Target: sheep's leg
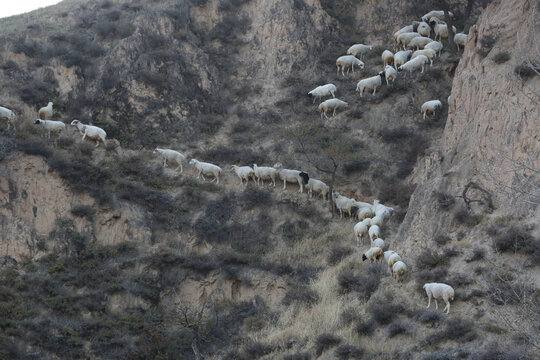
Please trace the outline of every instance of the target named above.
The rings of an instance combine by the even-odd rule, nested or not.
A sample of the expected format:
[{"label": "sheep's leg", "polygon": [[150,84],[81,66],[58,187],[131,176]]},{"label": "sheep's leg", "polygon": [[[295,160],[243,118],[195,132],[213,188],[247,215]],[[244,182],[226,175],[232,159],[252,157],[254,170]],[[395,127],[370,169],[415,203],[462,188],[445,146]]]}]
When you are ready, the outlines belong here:
[{"label": "sheep's leg", "polygon": [[284,185],[283,186],[283,190],[286,190],[286,179],[283,180]]},{"label": "sheep's leg", "polygon": [[423,112],[423,118],[425,121],[426,113],[426,112]]},{"label": "sheep's leg", "polygon": [[302,184],[303,179],[300,183],[300,192],[303,193],[303,182]]},{"label": "sheep's leg", "polygon": [[436,310],[438,310],[438,305],[437,300],[434,296],[434,301],[436,306]]},{"label": "sheep's leg", "polygon": [[430,307],[431,299],[431,294],[428,293],[428,304],[426,308],[429,308]]},{"label": "sheep's leg", "polygon": [[376,89],[378,88],[374,87],[373,97],[376,93]]},{"label": "sheep's leg", "polygon": [[445,309],[444,307],[443,312],[447,311],[446,312],[448,315],[450,308],[450,304],[448,300],[446,299],[444,299],[444,300],[446,304]]},{"label": "sheep's leg", "polygon": [[340,67],[341,66],[337,65],[337,75],[339,75],[339,71]]},{"label": "sheep's leg", "polygon": [[334,108],[332,117],[334,117],[336,112],[336,108]]},{"label": "sheep's leg", "polygon": [[181,168],[180,172],[183,173],[183,166],[181,162],[180,165],[180,170]]},{"label": "sheep's leg", "polygon": [[220,185],[219,184],[219,175],[215,177],[216,181],[216,184]]}]

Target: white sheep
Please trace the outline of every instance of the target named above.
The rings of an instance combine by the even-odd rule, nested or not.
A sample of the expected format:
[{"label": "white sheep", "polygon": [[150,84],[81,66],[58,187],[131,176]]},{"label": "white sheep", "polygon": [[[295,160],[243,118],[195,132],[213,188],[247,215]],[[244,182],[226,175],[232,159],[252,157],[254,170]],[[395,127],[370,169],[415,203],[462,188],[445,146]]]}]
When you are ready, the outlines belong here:
[{"label": "white sheep", "polygon": [[374,214],[372,207],[372,205],[368,203],[357,201],[354,203],[358,210],[357,211],[357,217],[359,221],[363,220],[367,218],[371,218]]},{"label": "white sheep", "polygon": [[312,197],[312,193],[315,192],[320,193],[323,200],[327,197],[329,190],[329,186],[320,180],[309,178],[308,182],[306,185],[306,189],[308,190],[308,194],[310,198]]},{"label": "white sheep", "polygon": [[102,129],[96,126],[82,124],[79,120],[73,120],[70,124],[77,127],[79,131],[83,136],[82,138],[83,142],[86,137],[87,137],[96,141],[96,147],[99,146],[99,142],[102,141],[105,146],[106,142],[106,132]]},{"label": "white sheep", "polygon": [[376,238],[376,239],[371,241],[371,246],[374,247],[378,247],[382,249],[384,249],[385,245],[385,243],[383,239],[381,238]]},{"label": "white sheep", "polygon": [[276,186],[275,180],[277,175],[278,175],[278,170],[272,167],[258,167],[257,164],[253,164],[253,166],[254,174],[257,180],[258,185],[260,180],[264,186],[264,180],[267,179],[271,180],[274,187]]},{"label": "white sheep", "polygon": [[356,201],[353,199],[346,197],[342,195],[337,192],[334,192],[333,197],[334,202],[336,206],[336,207],[340,213],[340,217],[343,218],[343,212],[347,212],[350,218],[352,213],[352,209],[355,205]]},{"label": "white sheep", "polygon": [[379,226],[373,224],[373,218],[372,220],[372,224],[370,227],[368,232],[370,240],[373,240],[380,237],[381,231]]},{"label": "white sheep", "polygon": [[313,104],[317,98],[322,98],[322,97],[331,95],[334,99],[335,97],[335,92],[337,91],[337,87],[333,84],[325,84],[327,85],[322,85],[317,87],[309,92],[308,95],[312,97],[313,97]]},{"label": "white sheep", "polygon": [[430,37],[431,32],[431,28],[427,22],[423,21],[421,22],[419,22],[417,26],[416,31],[417,32],[421,35],[426,37]]},{"label": "white sheep", "polygon": [[195,159],[191,159],[189,162],[190,165],[194,165],[198,172],[197,177],[198,178],[202,177],[203,180],[206,181],[204,175],[211,176],[215,177],[212,181],[216,180],[216,183],[219,184],[219,178],[222,171],[222,169],[218,166],[210,163],[202,162],[199,161]]},{"label": "white sheep", "polygon": [[398,74],[395,68],[389,65],[387,65],[384,70],[384,76],[388,87],[389,84],[390,79],[392,82],[393,83],[397,77]]},{"label": "white sheep", "polygon": [[353,229],[354,237],[355,235],[357,242],[358,247],[360,243],[360,241],[364,236],[368,235],[368,227],[364,221],[361,221],[356,224],[355,225]]},{"label": "white sheep", "polygon": [[436,51],[440,57],[441,52],[443,48],[443,44],[441,42],[437,41],[433,41],[429,43],[424,47],[424,50],[428,49],[432,49]]},{"label": "white sheep", "polygon": [[398,68],[398,72],[404,71],[405,70],[410,72],[408,73],[412,73],[412,72],[421,68],[422,72],[424,71],[424,65],[429,62],[429,59],[424,55],[419,55],[419,56],[415,58],[410,60]]},{"label": "white sheep", "polygon": [[394,278],[399,281],[400,280],[402,280],[403,276],[406,274],[407,268],[406,264],[402,261],[398,261],[393,265],[392,269],[392,273]]},{"label": "white sheep", "polygon": [[413,51],[411,50],[403,50],[396,52],[394,55],[394,66],[397,71],[398,67],[402,65],[408,61]]},{"label": "white sheep", "polygon": [[177,151],[170,149],[166,149],[156,148],[153,152],[153,154],[157,154],[163,161],[163,165],[164,167],[168,167],[168,161],[175,161],[177,164],[177,168],[175,169],[176,171],[179,167],[181,174],[183,171],[183,163],[186,159],[186,157],[181,153]]},{"label": "white sheep", "polygon": [[458,49],[458,51],[460,50],[460,46],[462,46],[464,48],[466,44],[467,38],[468,35],[464,33],[456,33],[454,37],[454,42],[456,45]]},{"label": "white sheep", "polygon": [[382,217],[384,221],[385,220],[390,217],[394,209],[391,207],[386,206],[382,204],[380,204],[379,200],[374,200],[373,205],[373,210],[376,216]]},{"label": "white sheep", "polygon": [[[430,24],[432,24],[435,35],[434,39],[437,40],[442,40],[442,38],[448,38],[448,27],[446,23],[442,21],[437,18],[433,18],[430,22]],[[455,26],[451,26],[454,33],[456,32],[456,30]]]},{"label": "white sheep", "polygon": [[442,283],[426,283],[423,287],[425,290],[428,297],[428,303],[427,308],[431,307],[430,306],[432,296],[436,305],[436,311],[438,308],[437,299],[441,299],[445,301],[446,305],[447,306],[443,309],[443,313],[446,309],[446,313],[448,314],[450,309],[450,301],[454,301],[454,289],[449,285]]},{"label": "white sheep", "polygon": [[[422,21],[426,22],[431,20],[433,18],[444,19],[445,15],[443,10],[433,10],[422,16]],[[453,14],[450,10],[449,13],[448,11],[449,15],[453,20],[454,16]]]},{"label": "white sheep", "polygon": [[422,49],[428,44],[433,41],[433,40],[428,37],[419,36],[414,38],[408,43],[407,47],[411,49],[415,49],[417,50]]},{"label": "white sheep", "polygon": [[372,218],[371,219],[371,226],[375,225],[379,227],[382,227],[384,220],[383,216],[377,215]]},{"label": "white sheep", "polygon": [[381,248],[379,247],[372,247],[362,255],[362,261],[364,261],[368,259],[372,262],[379,260],[382,256],[383,258],[383,252]]},{"label": "white sheep", "polygon": [[246,180],[246,186],[248,183],[250,178],[253,178],[254,183],[255,182],[255,178],[254,171],[251,167],[247,166],[242,166],[240,167],[236,165],[232,165],[232,169],[240,179],[241,181],[241,185],[243,185],[243,180]]},{"label": "white sheep", "polygon": [[299,192],[302,193],[303,191],[303,186],[309,182],[309,177],[307,173],[301,171],[288,169],[284,169],[281,163],[274,164],[274,168],[277,169],[280,179],[283,180],[283,190],[286,190],[286,182],[295,183],[299,183]]},{"label": "white sheep", "polygon": [[364,55],[373,49],[371,45],[358,44],[354,44],[348,49],[347,54],[350,55],[356,56],[360,55],[360,59],[363,59],[363,55]]},{"label": "white sheep", "polygon": [[47,106],[39,109],[38,114],[39,119],[45,120],[47,119],[51,119],[53,116],[53,103],[51,102],[49,102]]},{"label": "white sheep", "polygon": [[394,55],[391,51],[387,50],[384,50],[381,56],[381,57],[383,61],[383,68],[387,67],[385,66],[391,64],[393,65],[394,61]]},{"label": "white sheep", "polygon": [[393,38],[396,43],[397,43],[397,40],[398,36],[404,33],[410,32],[414,32],[414,26],[412,25],[408,25],[400,29],[393,34]]},{"label": "white sheep", "polygon": [[356,66],[363,70],[364,66],[364,63],[360,60],[354,56],[350,55],[340,56],[336,61],[337,73],[339,76],[340,67],[341,69],[342,75],[345,76],[344,69],[347,68],[347,73],[349,72],[349,68],[351,68],[353,73],[354,73],[354,67]]},{"label": "white sheep", "polygon": [[0,107],[0,119],[6,119],[7,121],[7,130],[11,129],[10,128],[11,123],[16,131],[15,120],[15,115],[13,111],[9,109],[4,107]]},{"label": "white sheep", "polygon": [[327,112],[332,111],[333,111],[332,116],[335,116],[336,110],[342,107],[347,107],[348,103],[336,98],[332,98],[334,99],[329,99],[321,103],[318,107],[318,109],[321,113],[321,118],[323,118],[323,114],[328,120]]},{"label": "white sheep", "polygon": [[51,138],[50,137],[51,132],[57,132],[59,133],[66,129],[66,124],[60,121],[46,120],[36,119],[34,122],[35,125],[41,125],[47,132],[47,138]]},{"label": "white sheep", "polygon": [[412,54],[411,59],[413,59],[421,55],[422,55],[426,56],[429,60],[430,62],[430,66],[432,66],[433,60],[435,57],[437,53],[435,50],[431,49],[423,49],[421,50],[417,50]]},{"label": "white sheep", "polygon": [[387,255],[385,250],[384,257],[384,261],[385,259],[387,266],[388,264],[388,271],[389,269],[391,273],[392,272],[392,268],[396,262],[401,261],[401,257],[397,252],[393,251]]},{"label": "white sheep", "polygon": [[432,100],[424,103],[421,107],[421,111],[423,114],[423,118],[425,121],[426,114],[429,112],[434,114],[435,112],[438,108],[442,108],[442,104],[441,101],[437,100]]},{"label": "white sheep", "polygon": [[357,83],[356,90],[360,92],[360,96],[362,97],[365,89],[369,89],[369,90],[373,89],[373,95],[377,94],[376,93],[377,88],[381,86],[382,84],[382,79],[384,76],[384,72],[382,72],[377,75],[364,79],[361,80]]},{"label": "white sheep", "polygon": [[415,38],[420,36],[420,34],[416,32],[406,32],[399,35],[398,34],[397,41],[398,47],[401,45],[403,48],[405,51],[410,41]]}]

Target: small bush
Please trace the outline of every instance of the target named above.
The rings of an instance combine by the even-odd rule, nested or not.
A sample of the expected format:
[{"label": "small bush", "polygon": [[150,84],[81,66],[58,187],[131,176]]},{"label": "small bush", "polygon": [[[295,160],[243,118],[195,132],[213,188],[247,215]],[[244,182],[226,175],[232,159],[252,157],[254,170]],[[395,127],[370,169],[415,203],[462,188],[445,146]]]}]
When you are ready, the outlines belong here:
[{"label": "small bush", "polygon": [[74,216],[79,217],[87,217],[88,219],[92,219],[96,212],[91,206],[87,205],[75,205],[75,206],[71,208],[71,212]]},{"label": "small bush", "polygon": [[416,265],[417,269],[421,270],[428,269],[432,269],[436,267],[448,264],[448,259],[443,255],[436,252],[432,250],[427,249],[420,253],[420,255],[416,259]]},{"label": "small bush", "polygon": [[480,260],[484,258],[485,258],[485,254],[486,252],[484,248],[475,248],[472,253],[467,259],[466,257],[466,262],[470,262]]},{"label": "small bush", "polygon": [[497,41],[498,35],[499,34],[492,31],[490,31],[480,39],[480,45],[482,46],[475,51],[483,58],[487,56]]},{"label": "small bush", "polygon": [[325,351],[338,345],[342,342],[342,339],[336,336],[329,334],[325,333],[318,336],[315,341],[316,353],[317,356],[319,356]]},{"label": "small bush", "polygon": [[363,172],[368,170],[371,163],[369,160],[357,160],[350,162],[346,163],[343,167],[343,172],[346,176],[353,174],[351,173]]},{"label": "small bush", "polygon": [[532,236],[521,227],[514,226],[507,228],[498,235],[493,241],[493,247],[495,251],[500,252],[512,251],[515,253],[519,251],[522,251],[526,253],[533,253],[537,247],[538,242],[534,240]]},{"label": "small bush", "polygon": [[494,55],[492,58],[493,61],[498,64],[501,64],[511,59],[511,57],[510,53],[506,52],[505,50]]},{"label": "small bush", "polygon": [[462,253],[455,247],[453,248],[447,248],[443,251],[442,256],[448,258],[454,257],[459,255]]},{"label": "small bush", "polygon": [[301,352],[303,353],[292,354],[288,354],[284,355],[283,360],[309,360],[311,359],[311,355],[310,354],[306,352]]},{"label": "small bush", "polygon": [[372,335],[376,327],[374,322],[370,320],[371,321],[359,321],[355,327],[355,332],[360,336],[368,336],[368,337]]},{"label": "small bush", "polygon": [[334,245],[330,250],[330,252],[327,258],[327,260],[328,264],[332,266],[336,265],[341,262],[341,260],[351,254],[354,251],[349,247],[343,247]]},{"label": "small bush", "polygon": [[434,237],[433,241],[439,245],[443,246],[452,240],[451,239],[449,236],[441,234]]},{"label": "small bush", "polygon": [[402,334],[409,334],[410,332],[411,324],[405,321],[399,319],[394,321],[389,325],[388,330],[388,336],[391,338],[397,335]]},{"label": "small bush", "polygon": [[18,140],[17,145],[18,150],[30,155],[36,155],[41,156],[47,158],[52,155],[53,151],[44,141],[35,139],[28,140]]},{"label": "small bush", "polygon": [[422,287],[425,283],[436,282],[444,282],[448,273],[447,269],[443,268],[427,270],[416,272],[415,277],[418,283],[420,292],[424,292]]},{"label": "small bush", "polygon": [[536,75],[540,72],[540,64],[521,63],[514,68],[514,72],[521,78],[523,79],[527,79]]},{"label": "small bush", "polygon": [[256,359],[261,357],[270,353],[274,350],[272,346],[268,344],[264,344],[259,342],[253,342],[247,346],[246,347],[244,351],[244,354],[248,356],[244,358],[246,359]]},{"label": "small bush", "polygon": [[431,326],[433,326],[439,323],[441,319],[441,313],[427,310],[421,310],[416,314],[415,318],[417,321],[423,324],[428,324]]},{"label": "small bush", "polygon": [[43,47],[34,40],[26,39],[27,40],[20,39],[14,43],[13,48],[13,53],[23,53],[29,57],[34,58],[43,53]]},{"label": "small bush", "polygon": [[363,268],[361,274],[356,274],[351,271],[346,270],[340,273],[338,277],[338,281],[341,293],[348,293],[352,291],[356,291],[363,300],[368,300],[377,289],[380,283],[380,279],[384,272],[384,266],[379,263],[373,263]]},{"label": "small bush", "polygon": [[307,286],[303,285],[299,285],[295,286],[291,286],[285,295],[281,303],[287,306],[296,303],[303,304],[307,306],[311,306],[318,302],[319,298],[318,294]]},{"label": "small bush", "polygon": [[341,345],[337,348],[336,348],[334,353],[337,359],[342,360],[355,359],[359,360],[363,358],[364,351],[365,350],[357,346],[355,346],[351,344],[343,344],[345,345]]},{"label": "small bush", "polygon": [[400,304],[386,303],[376,303],[371,305],[368,309],[371,315],[372,319],[381,325],[386,325],[390,323],[394,319],[396,315],[401,313],[405,311],[404,306]]},{"label": "small bush", "polygon": [[459,318],[452,318],[447,321],[444,329],[430,336],[426,339],[429,344],[432,345],[438,344],[445,341],[452,340],[462,342],[470,342],[476,338],[476,334],[473,322]]},{"label": "small bush", "polygon": [[239,199],[242,204],[246,210],[250,210],[256,207],[270,207],[274,204],[274,200],[270,191],[266,189],[253,186],[247,186],[244,190],[240,196]]},{"label": "small bush", "polygon": [[438,203],[440,209],[445,210],[445,211],[451,209],[455,202],[455,198],[450,194],[445,193],[441,192],[439,192],[435,194],[437,199],[437,203]]}]

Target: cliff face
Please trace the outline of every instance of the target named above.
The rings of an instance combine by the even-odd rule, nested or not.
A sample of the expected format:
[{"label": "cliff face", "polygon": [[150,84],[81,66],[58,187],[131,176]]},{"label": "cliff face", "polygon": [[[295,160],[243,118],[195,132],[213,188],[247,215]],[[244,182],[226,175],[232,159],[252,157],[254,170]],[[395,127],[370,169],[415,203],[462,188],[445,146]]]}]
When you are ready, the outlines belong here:
[{"label": "cliff face", "polygon": [[[496,213],[519,217],[524,216],[533,222],[538,219],[539,188],[537,170],[540,166],[540,115],[539,98],[540,82],[537,75],[519,76],[519,70],[528,62],[538,65],[538,54],[534,44],[538,42],[538,9],[529,1],[508,2],[498,1],[487,7],[476,24],[471,28],[465,49],[453,80],[448,118],[440,144],[425,158],[425,163],[416,169],[414,180],[418,186],[411,199],[409,211],[400,230],[400,237],[406,240],[427,242],[438,234],[454,231],[450,218],[437,211],[437,194],[448,194],[455,197],[456,207],[464,203],[460,196],[468,183],[474,182],[491,194],[494,207],[500,210]],[[471,202],[472,214],[495,210],[486,208],[488,202],[484,192],[473,187],[465,196],[475,200],[484,199],[481,203]]]}]

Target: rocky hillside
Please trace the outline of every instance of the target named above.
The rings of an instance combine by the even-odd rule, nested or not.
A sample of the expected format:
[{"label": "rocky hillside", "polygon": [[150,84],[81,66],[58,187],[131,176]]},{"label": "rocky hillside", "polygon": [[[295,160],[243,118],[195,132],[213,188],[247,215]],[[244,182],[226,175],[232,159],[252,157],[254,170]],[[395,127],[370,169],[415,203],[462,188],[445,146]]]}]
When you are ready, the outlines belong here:
[{"label": "rocky hillside", "polygon": [[[392,84],[360,98],[355,89],[357,81],[382,71],[381,51],[393,48],[392,33],[441,5],[437,0],[416,4],[392,0],[374,2],[310,0],[280,1],[243,0],[65,1],[56,6],[0,21],[0,104],[17,112],[17,132],[0,125],[0,309],[0,358],[313,359],[456,359],[525,359],[538,357],[539,219],[539,55],[536,48],[540,7],[530,2],[449,1],[458,31],[470,33],[464,53],[445,50],[425,72],[400,77]],[[278,161],[334,184],[340,192],[365,202],[377,199],[396,209],[381,234],[390,249],[398,251],[409,268],[403,283],[393,280],[384,264],[361,262],[367,243],[357,247],[352,232],[355,220],[333,217],[326,202],[297,193],[298,187],[242,186],[229,168],[234,164],[271,165]],[[95,148],[70,127],[59,138],[44,139],[32,120],[47,101],[54,101],[55,118],[67,123],[76,118],[107,130],[107,146]],[[166,167],[150,152],[156,146],[173,148],[198,159],[218,164],[224,171],[219,186],[196,179],[194,169],[185,163],[183,174]],[[306,92],[330,81],[338,86],[337,96],[350,105],[331,119],[322,119]],[[423,308],[426,298],[421,286],[427,282],[445,282],[457,289],[450,315]],[[357,41],[374,45],[362,71],[344,76],[335,73],[335,60]],[[444,110],[423,121],[419,110],[423,101],[441,99]]]}]

